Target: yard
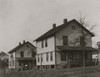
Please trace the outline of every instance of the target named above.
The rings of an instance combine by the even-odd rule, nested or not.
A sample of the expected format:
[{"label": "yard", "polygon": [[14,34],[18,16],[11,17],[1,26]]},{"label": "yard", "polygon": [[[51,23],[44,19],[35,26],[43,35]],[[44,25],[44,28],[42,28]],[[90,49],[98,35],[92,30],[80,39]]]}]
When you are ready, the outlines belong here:
[{"label": "yard", "polygon": [[59,69],[45,70],[40,70],[34,69],[30,71],[15,72],[12,72],[7,74],[6,73],[4,77],[100,77],[100,69],[99,71],[98,67],[91,66],[93,67],[87,67],[84,69],[81,67],[77,68],[65,69]]}]

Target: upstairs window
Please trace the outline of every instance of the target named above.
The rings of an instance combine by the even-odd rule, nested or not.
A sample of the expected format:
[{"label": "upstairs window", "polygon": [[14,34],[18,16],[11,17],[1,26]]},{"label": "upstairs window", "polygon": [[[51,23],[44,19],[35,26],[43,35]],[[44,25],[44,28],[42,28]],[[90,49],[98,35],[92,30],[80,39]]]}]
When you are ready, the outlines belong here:
[{"label": "upstairs window", "polygon": [[41,42],[41,48],[43,48],[44,47],[43,40]]},{"label": "upstairs window", "polygon": [[47,39],[45,39],[45,47],[47,47],[48,46]]},{"label": "upstairs window", "polygon": [[68,45],[68,36],[63,36],[63,45]]},{"label": "upstairs window", "polygon": [[24,57],[24,52],[22,50],[20,53],[21,58],[22,57]]},{"label": "upstairs window", "polygon": [[82,36],[80,38],[80,46],[85,46],[85,38],[86,37]]},{"label": "upstairs window", "polygon": [[76,26],[72,26],[72,30],[76,30]]},{"label": "upstairs window", "polygon": [[53,52],[50,52],[50,60],[53,61]]},{"label": "upstairs window", "polygon": [[49,59],[49,53],[47,51],[46,56],[46,61],[50,60]]}]

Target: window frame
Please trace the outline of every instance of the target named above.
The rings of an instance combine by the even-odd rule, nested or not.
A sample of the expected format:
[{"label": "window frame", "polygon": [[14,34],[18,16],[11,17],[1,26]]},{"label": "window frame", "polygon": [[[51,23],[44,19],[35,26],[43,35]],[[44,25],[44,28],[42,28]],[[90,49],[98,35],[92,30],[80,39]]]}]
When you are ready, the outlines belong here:
[{"label": "window frame", "polygon": [[50,52],[50,61],[53,61],[53,52]]},{"label": "window frame", "polygon": [[43,54],[41,54],[41,62],[43,62]]},{"label": "window frame", "polygon": [[49,52],[46,52],[46,61],[49,61]]},{"label": "window frame", "polygon": [[69,46],[68,45],[68,36],[63,36],[63,45]]},{"label": "window frame", "polygon": [[80,46],[85,46],[85,37],[84,36],[80,36]]},{"label": "window frame", "polygon": [[24,51],[21,51],[20,53],[20,57],[24,57]]}]

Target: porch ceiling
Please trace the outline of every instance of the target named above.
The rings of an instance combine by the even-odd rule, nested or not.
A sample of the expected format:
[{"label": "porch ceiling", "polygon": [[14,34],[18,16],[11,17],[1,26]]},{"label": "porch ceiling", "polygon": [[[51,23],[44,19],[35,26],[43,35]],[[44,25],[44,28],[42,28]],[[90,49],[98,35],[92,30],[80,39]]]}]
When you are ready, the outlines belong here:
[{"label": "porch ceiling", "polygon": [[89,51],[96,51],[98,50],[92,47],[83,47],[85,48],[81,47],[77,47],[65,46],[58,46],[56,47],[60,50],[78,50],[82,51],[80,50]]},{"label": "porch ceiling", "polygon": [[16,58],[16,60],[35,60],[32,58]]}]

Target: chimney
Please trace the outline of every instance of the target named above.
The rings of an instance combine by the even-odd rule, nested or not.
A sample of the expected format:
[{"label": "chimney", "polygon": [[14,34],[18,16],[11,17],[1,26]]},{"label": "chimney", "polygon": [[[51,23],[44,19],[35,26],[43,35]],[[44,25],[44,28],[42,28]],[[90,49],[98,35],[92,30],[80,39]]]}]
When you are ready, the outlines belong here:
[{"label": "chimney", "polygon": [[25,40],[23,40],[23,43],[25,43]]},{"label": "chimney", "polygon": [[67,19],[64,19],[63,22],[65,25],[67,23]]},{"label": "chimney", "polygon": [[54,22],[53,27],[53,29],[56,28],[56,24]]},{"label": "chimney", "polygon": [[19,45],[21,45],[21,42],[19,42]]}]

